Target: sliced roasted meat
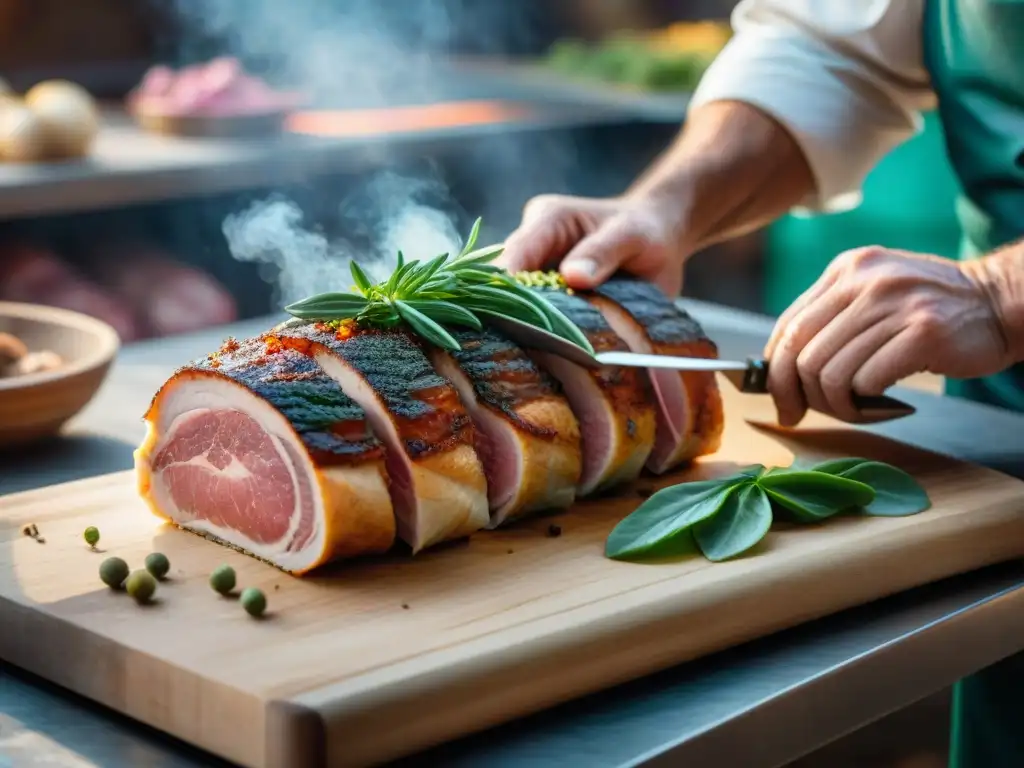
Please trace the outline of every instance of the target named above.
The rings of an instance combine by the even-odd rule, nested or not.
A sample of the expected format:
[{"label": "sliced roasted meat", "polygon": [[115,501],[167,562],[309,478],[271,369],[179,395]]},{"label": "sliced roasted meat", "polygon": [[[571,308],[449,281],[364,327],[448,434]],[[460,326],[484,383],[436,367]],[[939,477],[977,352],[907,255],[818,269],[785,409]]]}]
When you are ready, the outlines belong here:
[{"label": "sliced roasted meat", "polygon": [[[598,287],[588,298],[602,313],[615,332],[634,352],[666,354],[691,357],[718,358],[717,346],[705,334],[698,323],[670,300],[654,285],[645,281],[617,276]],[[707,372],[679,372],[662,369],[648,369],[659,404],[659,415],[655,445],[646,465],[653,473],[663,473],[684,462],[717,451],[724,426],[723,406],[715,375]]]},{"label": "sliced roasted meat", "polygon": [[487,526],[489,519],[486,478],[474,446],[474,428],[453,384],[436,373],[416,340],[400,330],[361,330],[347,324],[337,329],[318,323],[285,328],[269,339],[286,347],[313,356],[326,373],[339,383],[344,392],[364,408],[373,431],[385,444],[390,487],[400,537],[416,552],[441,541],[465,537]]},{"label": "sliced roasted meat", "polygon": [[476,450],[483,464],[487,478],[492,527],[539,510],[569,507],[574,500],[582,464],[579,428],[570,406],[557,390],[557,383],[534,364],[524,351],[494,330],[481,331],[451,329],[462,350],[450,353],[434,347],[430,351],[431,360],[438,372],[454,384],[474,423]]},{"label": "sliced roasted meat", "polygon": [[181,369],[159,389],[146,415],[147,437],[134,454],[139,490],[156,514],[192,531],[208,535],[297,574],[338,558],[386,551],[394,542],[396,527],[390,499],[382,445],[368,430],[364,413],[310,357],[254,339],[241,342],[227,341],[221,351]]},{"label": "sliced roasted meat", "polygon": [[[656,426],[656,404],[646,370],[609,365],[598,370],[589,370],[553,354],[533,351],[530,355],[559,380],[580,426],[583,449],[583,469],[578,491],[583,496],[637,479],[654,446]],[[544,296],[581,329],[596,351],[628,351],[629,347],[615,333],[600,311],[580,296],[550,289],[536,289],[544,291]]]}]

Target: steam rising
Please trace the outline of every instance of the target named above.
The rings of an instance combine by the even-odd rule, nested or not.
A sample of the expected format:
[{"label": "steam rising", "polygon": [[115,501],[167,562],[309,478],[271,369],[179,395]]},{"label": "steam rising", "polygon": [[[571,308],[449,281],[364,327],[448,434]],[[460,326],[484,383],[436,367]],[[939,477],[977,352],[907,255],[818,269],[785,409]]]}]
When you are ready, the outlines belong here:
[{"label": "steam rising", "polygon": [[339,209],[339,220],[352,222],[347,229],[366,242],[361,247],[342,242],[330,242],[325,234],[313,230],[308,226],[298,205],[281,196],[273,196],[227,218],[222,226],[232,254],[239,261],[272,265],[280,302],[287,304],[319,292],[347,290],[352,283],[349,264],[358,249],[358,261],[372,279],[381,280],[393,270],[399,250],[411,258],[430,257],[446,252],[458,251],[461,246],[460,236],[447,213],[419,202],[418,197],[428,191],[443,189],[438,183],[422,178],[410,178],[386,171],[374,178],[366,190],[370,211],[364,210],[364,205],[343,203]]},{"label": "steam rising", "polygon": [[[431,65],[435,56],[442,56],[457,32],[457,22],[470,26],[478,48],[488,49],[480,40],[499,24],[506,35],[516,20],[498,17],[516,12],[505,4],[457,0],[266,0],[170,0],[184,26],[182,53],[185,60],[204,60],[210,56],[197,41],[204,36],[218,38],[218,49],[240,58],[247,68],[266,77],[274,85],[303,90],[318,104],[333,108],[385,106],[394,103],[424,103],[452,98],[447,85]],[[260,273],[276,284],[281,302],[287,303],[324,290],[345,290],[351,283],[349,261],[355,256],[375,280],[392,271],[399,249],[409,258],[428,258],[460,247],[460,233],[452,216],[444,210],[451,207],[448,190],[435,173],[428,172],[412,177],[386,172],[375,177],[365,192],[372,205],[361,207],[353,200],[340,200],[337,221],[325,220],[327,226],[339,225],[355,242],[338,242],[311,228],[297,204],[278,193],[228,217],[222,228],[235,259],[266,266]],[[517,210],[527,195],[538,190],[529,185],[517,150],[486,159],[491,173],[501,173],[505,197],[514,197]]]}]

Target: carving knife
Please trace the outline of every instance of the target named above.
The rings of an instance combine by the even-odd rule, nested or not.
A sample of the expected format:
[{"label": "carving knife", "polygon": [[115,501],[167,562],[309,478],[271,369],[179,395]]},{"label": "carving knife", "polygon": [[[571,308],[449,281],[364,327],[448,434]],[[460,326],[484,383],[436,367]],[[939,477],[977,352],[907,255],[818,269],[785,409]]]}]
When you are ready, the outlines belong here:
[{"label": "carving knife", "polygon": [[[764,358],[752,357],[744,361],[681,357],[676,356],[613,351],[597,353],[594,357],[600,364],[667,369],[682,371],[703,371],[720,373],[741,392],[749,394],[768,394],[768,383],[769,362]],[[913,414],[916,410],[912,405],[886,395],[870,396],[852,394],[852,401],[860,415],[857,423],[868,423],[892,420]]]},{"label": "carving knife", "polygon": [[[547,351],[590,369],[597,369],[606,365],[665,369],[681,371],[701,371],[721,373],[740,391],[747,394],[768,394],[767,384],[769,365],[767,360],[755,357],[742,361],[736,361],[614,351],[594,354],[563,338],[539,328],[505,317],[489,314],[488,321],[522,346]],[[901,418],[917,412],[912,405],[888,396],[864,396],[855,394],[852,399],[861,417],[854,423],[873,423]]]}]

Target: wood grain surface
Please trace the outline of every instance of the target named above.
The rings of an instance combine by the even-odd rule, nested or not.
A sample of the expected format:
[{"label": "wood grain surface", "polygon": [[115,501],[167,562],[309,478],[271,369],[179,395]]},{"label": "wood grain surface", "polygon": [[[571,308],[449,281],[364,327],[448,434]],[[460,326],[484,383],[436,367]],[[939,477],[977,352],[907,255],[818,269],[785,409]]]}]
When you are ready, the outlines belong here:
[{"label": "wood grain surface", "polygon": [[[129,472],[4,497],[0,509],[0,658],[235,762],[249,766],[367,765],[396,757],[808,620],[924,583],[1024,554],[1024,483],[993,471],[934,455],[825,420],[788,433],[749,426],[743,418],[768,419],[771,405],[761,398],[740,395],[723,382],[729,419],[722,451],[660,484],[721,474],[750,463],[787,465],[795,455],[807,458],[858,455],[893,462],[916,475],[934,499],[932,510],[904,519],[844,518],[820,526],[774,530],[751,556],[713,565],[698,557],[654,565],[613,562],[603,557],[603,543],[610,529],[642,500],[636,488],[602,500],[578,504],[568,513],[474,536],[470,541],[408,557],[397,555],[332,568],[303,581],[155,520],[136,496]],[[155,549],[168,555],[173,568],[152,606],[142,607],[99,583],[97,569],[104,556],[119,555],[135,568]],[[270,606],[263,621],[249,618],[234,599],[217,596],[207,585],[208,574],[220,563],[231,563],[239,573],[239,587],[261,586]],[[81,532],[92,524],[102,532],[98,553],[85,546]],[[23,535],[21,528],[34,522],[45,544]],[[551,523],[561,526],[561,536],[549,536]]]}]

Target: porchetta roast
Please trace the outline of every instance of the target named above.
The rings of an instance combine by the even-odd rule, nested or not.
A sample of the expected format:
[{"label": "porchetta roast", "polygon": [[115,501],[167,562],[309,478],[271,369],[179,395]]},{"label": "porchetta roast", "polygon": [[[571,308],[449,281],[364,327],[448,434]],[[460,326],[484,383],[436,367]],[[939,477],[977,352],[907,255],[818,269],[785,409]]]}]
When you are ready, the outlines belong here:
[{"label": "porchetta roast", "polygon": [[496,315],[530,323],[594,351],[623,350],[717,357],[717,350],[696,322],[650,283],[616,276],[592,294],[574,293],[547,276],[510,276],[489,263],[501,248],[471,249],[479,222],[461,255],[423,262],[402,262],[389,279],[373,285],[354,264],[355,292],[322,294],[287,308],[294,319],[252,339],[226,341],[221,349],[178,370],[157,392],[145,417],[148,435],[134,454],[140,492],[157,515],[298,575],[336,559],[386,552],[400,540],[414,552],[540,511],[562,509],[583,498],[636,479],[644,469],[659,475],[718,449],[724,422],[715,376],[612,366],[589,370],[552,353],[521,347],[486,321]]}]

